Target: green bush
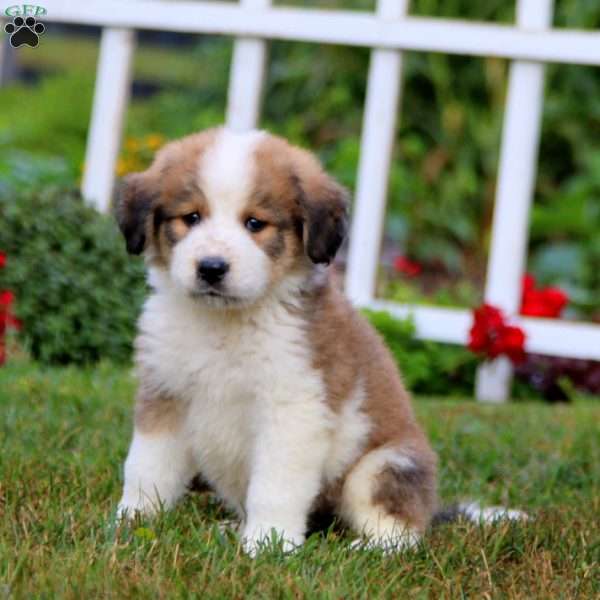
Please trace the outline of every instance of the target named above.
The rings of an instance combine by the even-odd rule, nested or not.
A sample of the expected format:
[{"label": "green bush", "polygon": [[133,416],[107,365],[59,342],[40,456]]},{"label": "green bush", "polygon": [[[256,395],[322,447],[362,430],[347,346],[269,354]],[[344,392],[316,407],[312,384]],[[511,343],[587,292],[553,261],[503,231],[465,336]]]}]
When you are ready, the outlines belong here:
[{"label": "green bush", "polygon": [[464,348],[420,340],[415,337],[415,327],[410,319],[399,320],[384,312],[365,311],[367,318],[383,337],[401,370],[405,384],[413,393],[431,395],[472,395],[478,361],[477,357]]},{"label": "green bush", "polygon": [[15,313],[24,322],[20,335],[34,357],[44,362],[55,363],[89,363],[104,358],[119,362],[130,360],[136,318],[145,294],[143,263],[126,255],[124,243],[112,218],[101,215],[83,203],[78,193],[65,187],[51,186],[20,192],[6,188],[0,191],[0,247],[8,256],[7,267],[1,271],[0,288],[12,289],[16,296]]}]

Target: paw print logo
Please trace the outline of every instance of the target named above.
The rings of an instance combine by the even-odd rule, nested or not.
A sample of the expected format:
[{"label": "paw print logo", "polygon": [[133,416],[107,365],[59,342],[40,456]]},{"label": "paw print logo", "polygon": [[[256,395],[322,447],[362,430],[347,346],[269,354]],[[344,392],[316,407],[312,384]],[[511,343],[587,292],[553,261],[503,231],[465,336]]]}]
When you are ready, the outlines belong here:
[{"label": "paw print logo", "polygon": [[15,48],[23,45],[27,45],[31,47],[36,47],[39,42],[39,36],[43,34],[45,30],[45,26],[41,23],[37,22],[35,18],[30,16],[25,19],[19,16],[13,19],[12,23],[7,23],[4,29],[7,34],[10,34],[10,44]]}]

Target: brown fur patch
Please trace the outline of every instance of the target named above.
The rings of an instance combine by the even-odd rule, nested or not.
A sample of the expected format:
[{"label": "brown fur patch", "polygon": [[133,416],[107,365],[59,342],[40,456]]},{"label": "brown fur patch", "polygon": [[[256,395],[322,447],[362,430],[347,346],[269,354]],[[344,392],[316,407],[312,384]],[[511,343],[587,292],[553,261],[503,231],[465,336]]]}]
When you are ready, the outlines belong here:
[{"label": "brown fur patch", "polygon": [[208,209],[205,198],[197,183],[197,170],[200,157],[214,141],[218,130],[208,130],[168,144],[158,152],[150,168],[144,172],[130,175],[124,181],[124,187],[117,210],[119,224],[126,238],[129,252],[140,253],[149,243],[154,248],[151,257],[155,263],[163,264],[167,263],[173,245],[185,235],[187,228],[179,218],[195,211],[206,218]]},{"label": "brown fur patch", "polygon": [[[327,401],[334,412],[340,412],[343,405],[351,396],[359,380],[364,384],[365,398],[362,409],[371,421],[371,430],[363,450],[339,481],[335,482],[324,490],[315,508],[338,504],[344,477],[362,456],[371,450],[385,446],[400,447],[415,457],[415,464],[422,465],[422,470],[413,474],[415,481],[421,473],[424,481],[421,492],[418,487],[414,490],[415,497],[423,498],[423,512],[413,502],[409,508],[402,499],[398,482],[386,471],[376,494],[376,501],[398,514],[406,505],[406,515],[414,508],[416,522],[430,519],[435,503],[435,455],[431,450],[424,434],[416,421],[410,403],[410,398],[401,380],[395,363],[380,337],[366,320],[356,312],[331,280],[331,279],[306,296],[305,305],[308,333],[313,355],[313,364],[323,375],[327,393]],[[412,493],[409,485],[403,493]]]},{"label": "brown fur patch", "polygon": [[136,428],[143,433],[149,434],[175,430],[180,426],[185,416],[187,406],[180,399],[158,392],[154,392],[144,389],[143,384],[138,391],[135,407],[134,420]]},{"label": "brown fur patch", "polygon": [[[408,426],[410,430],[415,422],[408,393],[402,383],[396,366],[383,342],[364,317],[358,314],[331,279],[327,278],[324,283],[308,294],[305,301],[309,338],[313,354],[313,365],[322,372],[327,390],[327,400],[333,410],[338,412],[342,404],[354,390],[359,379],[364,381],[366,396],[364,410],[371,417],[374,425],[371,448],[394,441]],[[393,429],[387,428],[391,419]]]},{"label": "brown fur patch", "polygon": [[281,261],[282,264],[274,265],[273,281],[278,280],[280,276],[304,261],[301,256],[301,246],[294,230],[294,220],[297,219],[294,198],[295,191],[288,172],[285,168],[279,171],[266,156],[257,157],[257,173],[255,186],[249,196],[249,200],[241,219],[243,223],[251,217],[255,218],[266,223],[266,227],[258,233],[252,234],[253,239],[264,251],[274,263]]},{"label": "brown fur patch", "polygon": [[323,262],[328,263],[336,253],[343,239],[345,232],[348,200],[346,191],[324,172],[318,160],[310,153],[302,149],[291,145],[280,137],[268,136],[258,146],[255,153],[257,169],[257,185],[253,195],[254,202],[259,209],[268,211],[280,229],[291,229],[303,243],[307,256],[315,263]]},{"label": "brown fur patch", "polygon": [[386,465],[377,478],[376,488],[373,492],[373,503],[382,506],[386,512],[405,524],[422,532],[428,525],[437,507],[436,470],[436,462],[434,453],[421,450],[419,455],[412,458],[413,466],[408,468],[402,468],[396,465]]},{"label": "brown fur patch", "polygon": [[293,180],[291,148],[283,139],[269,136],[259,143],[255,151],[256,179],[243,220],[252,216],[269,224],[264,230],[253,237],[273,262],[271,278],[273,282],[294,271],[308,266],[303,250],[300,229],[301,214],[297,200],[298,193]]}]

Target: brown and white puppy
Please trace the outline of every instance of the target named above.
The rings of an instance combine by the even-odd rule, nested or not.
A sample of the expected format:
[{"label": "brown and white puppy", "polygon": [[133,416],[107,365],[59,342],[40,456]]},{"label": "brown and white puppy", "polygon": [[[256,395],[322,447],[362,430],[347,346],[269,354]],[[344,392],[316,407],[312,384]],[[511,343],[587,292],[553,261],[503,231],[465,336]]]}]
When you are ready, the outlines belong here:
[{"label": "brown and white puppy", "polygon": [[358,315],[332,283],[327,267],[341,245],[346,230],[348,201],[346,191],[326,174],[311,154],[265,132],[235,133],[224,128],[206,131],[166,145],[146,172],[127,177],[117,213],[129,252],[145,254],[152,291],[144,307],[136,343],[136,364],[139,381],[133,439],[125,467],[125,484],[118,514],[148,513],[174,504],[185,492],[191,480],[199,473],[241,518],[244,543],[250,553],[275,531],[288,549],[303,543],[310,514],[327,509],[372,542],[390,548],[414,545],[429,524],[436,509],[436,458],[413,414],[408,396],[386,347],[366,321]]}]

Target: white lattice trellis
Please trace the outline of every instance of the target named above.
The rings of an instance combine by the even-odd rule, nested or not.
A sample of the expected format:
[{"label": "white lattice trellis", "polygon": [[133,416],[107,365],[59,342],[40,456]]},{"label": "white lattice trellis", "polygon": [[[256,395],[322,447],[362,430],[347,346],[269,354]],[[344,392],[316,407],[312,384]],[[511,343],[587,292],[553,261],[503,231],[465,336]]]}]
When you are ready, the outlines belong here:
[{"label": "white lattice trellis", "polygon": [[[100,210],[107,211],[112,194],[115,168],[130,87],[130,68],[135,45],[135,29],[151,29],[235,36],[226,122],[239,130],[255,127],[258,123],[269,38],[372,47],[346,284],[348,295],[357,305],[383,309],[399,316],[413,315],[419,337],[464,345],[472,318],[467,310],[399,305],[373,297],[387,195],[387,183],[401,87],[402,50],[504,57],[511,61],[485,298],[502,308],[526,330],[528,351],[560,356],[600,359],[600,325],[518,317],[520,282],[525,265],[530,207],[535,176],[543,95],[544,62],[600,65],[600,35],[595,32],[552,29],[553,0],[517,0],[517,24],[511,26],[408,16],[408,0],[378,0],[376,13],[272,7],[270,0],[240,0],[238,4],[211,2],[173,2],[141,0],[45,0],[46,21],[103,26],[83,186],[84,196]],[[485,401],[502,401],[508,397],[511,374],[510,364],[500,360],[479,369],[476,396]]]}]

